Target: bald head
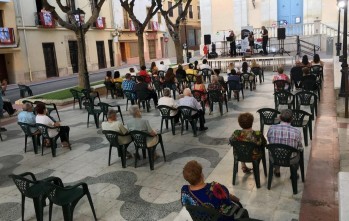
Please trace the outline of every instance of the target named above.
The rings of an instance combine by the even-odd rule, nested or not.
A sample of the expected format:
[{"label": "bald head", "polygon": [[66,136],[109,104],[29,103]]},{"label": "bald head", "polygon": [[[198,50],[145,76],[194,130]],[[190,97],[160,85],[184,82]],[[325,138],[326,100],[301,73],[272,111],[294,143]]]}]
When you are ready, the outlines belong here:
[{"label": "bald head", "polygon": [[189,88],[185,88],[183,92],[183,95],[186,96],[191,96],[191,90]]}]

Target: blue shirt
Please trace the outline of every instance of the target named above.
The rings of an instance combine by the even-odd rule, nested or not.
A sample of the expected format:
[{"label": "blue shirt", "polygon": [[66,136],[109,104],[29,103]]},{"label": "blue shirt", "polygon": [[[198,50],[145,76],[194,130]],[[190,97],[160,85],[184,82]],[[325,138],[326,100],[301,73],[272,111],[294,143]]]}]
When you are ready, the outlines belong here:
[{"label": "blue shirt", "polygon": [[134,91],[136,83],[135,81],[131,80],[125,80],[122,82],[122,86],[123,90],[127,90]]},{"label": "blue shirt", "polygon": [[[36,121],[36,117],[33,112],[23,111],[18,114],[18,122],[25,123],[32,125],[35,125]],[[30,128],[31,132],[34,132],[38,129],[36,128],[32,127]]]}]

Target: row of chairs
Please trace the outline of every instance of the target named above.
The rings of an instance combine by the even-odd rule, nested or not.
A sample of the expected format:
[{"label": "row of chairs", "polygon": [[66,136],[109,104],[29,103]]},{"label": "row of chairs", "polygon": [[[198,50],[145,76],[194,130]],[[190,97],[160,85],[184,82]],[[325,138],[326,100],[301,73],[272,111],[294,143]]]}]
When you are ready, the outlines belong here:
[{"label": "row of chairs", "polygon": [[49,221],[52,217],[52,212],[53,204],[57,205],[62,207],[64,221],[72,221],[75,207],[82,197],[86,195],[88,199],[93,215],[94,219],[97,220],[95,211],[91,195],[87,184],[82,182],[72,186],[65,186],[62,181],[59,177],[49,177],[38,181],[34,174],[30,172],[26,172],[18,175],[13,174],[9,175],[17,187],[21,194],[21,210],[22,220],[24,220],[25,208],[25,197],[33,199],[34,208],[35,208],[36,219],[39,221],[44,221],[44,208],[46,205],[46,199],[49,198]]}]

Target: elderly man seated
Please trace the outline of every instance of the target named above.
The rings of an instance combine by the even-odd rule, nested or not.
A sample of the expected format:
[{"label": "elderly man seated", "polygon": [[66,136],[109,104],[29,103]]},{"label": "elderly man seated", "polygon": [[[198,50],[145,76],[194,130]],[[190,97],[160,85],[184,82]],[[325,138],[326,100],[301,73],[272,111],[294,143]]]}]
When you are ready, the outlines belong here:
[{"label": "elderly man seated", "polygon": [[202,131],[207,130],[208,128],[204,126],[205,122],[205,119],[204,112],[203,112],[201,104],[193,97],[189,88],[185,88],[183,92],[184,97],[180,99],[179,100],[179,106],[188,106],[193,108],[197,110],[197,112],[193,111],[192,113],[193,115],[191,116],[199,116],[200,126],[199,130]]},{"label": "elderly man seated", "polygon": [[[275,143],[288,145],[300,151],[303,151],[302,139],[302,135],[300,131],[296,128],[292,126],[291,127],[291,123],[293,115],[292,110],[288,109],[286,109],[281,111],[280,116],[281,123],[277,125],[272,125],[269,129],[267,135],[269,143],[271,144]],[[298,153],[293,153],[291,157],[290,164],[297,164],[299,161],[300,157]],[[274,173],[276,177],[280,177],[280,167],[278,166],[274,166]]]},{"label": "elderly man seated", "polygon": [[[24,103],[22,106],[23,111],[18,114],[18,122],[22,123],[26,123],[35,126],[36,122],[36,117],[33,112],[33,107],[31,103],[27,102],[28,103]],[[30,127],[31,134],[32,133],[39,132],[37,127]]]},{"label": "elderly man seated", "polygon": [[[171,107],[177,109],[178,105],[175,100],[171,97],[171,90],[168,88],[164,88],[163,93],[164,96],[159,99],[158,104],[159,105],[163,105]],[[170,113],[170,115],[175,117],[174,119],[175,123],[178,123],[179,121],[179,112],[176,110],[171,110]]]},{"label": "elderly man seated", "polygon": [[[115,110],[111,109],[108,112],[107,116],[107,120],[106,122],[102,122],[102,130],[107,130],[114,131],[120,134],[124,135],[128,133],[128,131],[120,121],[117,121],[117,114]],[[126,145],[131,143],[132,141],[132,139],[130,135],[125,135],[127,136],[118,136],[118,143],[121,145]],[[132,158],[132,154],[127,151],[127,156],[126,154],[127,159]]]}]

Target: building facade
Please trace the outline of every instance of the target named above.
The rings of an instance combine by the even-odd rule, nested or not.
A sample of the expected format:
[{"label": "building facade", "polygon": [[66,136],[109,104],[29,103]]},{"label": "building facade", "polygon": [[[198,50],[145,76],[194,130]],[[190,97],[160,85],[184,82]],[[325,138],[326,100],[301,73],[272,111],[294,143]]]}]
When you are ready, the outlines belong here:
[{"label": "building facade", "polygon": [[7,79],[11,83],[16,81],[15,73],[23,72],[23,66],[21,58],[21,51],[19,37],[17,28],[16,23],[16,18],[14,6],[13,2],[10,0],[0,0],[0,81]]}]

